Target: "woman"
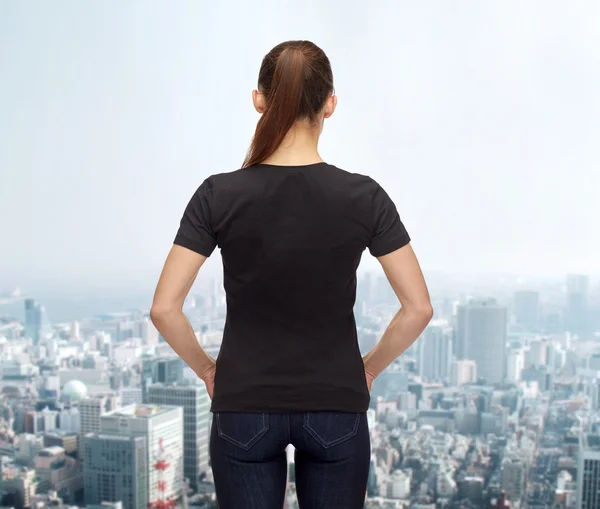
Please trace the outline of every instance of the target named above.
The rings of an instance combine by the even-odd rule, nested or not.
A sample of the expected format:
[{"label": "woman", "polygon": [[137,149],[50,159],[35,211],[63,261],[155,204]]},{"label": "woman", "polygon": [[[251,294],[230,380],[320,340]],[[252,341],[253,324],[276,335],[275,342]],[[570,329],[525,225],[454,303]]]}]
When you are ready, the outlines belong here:
[{"label": "woman", "polygon": [[[286,446],[295,446],[295,483],[301,509],[357,509],[363,507],[370,463],[370,442],[366,416],[372,381],[418,337],[433,315],[428,292],[407,232],[389,195],[370,177],[345,171],[323,161],[317,148],[324,121],[333,114],[337,103],[329,59],[321,49],[307,41],[288,41],[273,48],[263,59],[253,100],[260,119],[242,170],[208,176],[189,201],[157,287],[150,316],[163,337],[206,384],[213,416],[209,450],[220,509],[282,509],[287,479]],[[222,345],[216,362],[203,351],[181,307],[200,269],[217,245],[222,253],[227,309]],[[376,346],[361,358],[353,312],[356,290],[356,271],[365,248],[379,260],[402,306]]]}]

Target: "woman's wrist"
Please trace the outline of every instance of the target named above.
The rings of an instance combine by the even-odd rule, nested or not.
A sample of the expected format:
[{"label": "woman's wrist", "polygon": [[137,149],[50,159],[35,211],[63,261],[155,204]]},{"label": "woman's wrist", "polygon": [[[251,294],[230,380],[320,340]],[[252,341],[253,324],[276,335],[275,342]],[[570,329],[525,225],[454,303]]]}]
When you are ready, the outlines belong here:
[{"label": "woman's wrist", "polygon": [[379,374],[377,370],[373,367],[369,361],[372,354],[372,352],[370,352],[364,356],[363,359],[364,368],[366,373],[373,379],[375,379],[378,375]]},{"label": "woman's wrist", "polygon": [[203,358],[198,364],[195,370],[194,370],[199,378],[205,381],[214,377],[214,373],[216,368],[216,364],[215,360],[203,352]]}]

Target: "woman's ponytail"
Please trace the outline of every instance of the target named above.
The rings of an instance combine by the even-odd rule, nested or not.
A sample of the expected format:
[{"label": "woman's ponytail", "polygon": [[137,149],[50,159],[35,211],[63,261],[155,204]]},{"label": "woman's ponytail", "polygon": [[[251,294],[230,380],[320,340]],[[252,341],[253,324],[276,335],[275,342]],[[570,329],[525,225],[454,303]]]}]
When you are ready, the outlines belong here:
[{"label": "woman's ponytail", "polygon": [[291,41],[277,46],[264,58],[259,77],[259,88],[265,97],[265,109],[257,125],[254,137],[243,165],[247,167],[264,161],[278,148],[285,136],[297,119],[306,117],[312,120],[323,106],[328,95],[333,89],[332,75],[329,61],[321,49],[308,41]]}]

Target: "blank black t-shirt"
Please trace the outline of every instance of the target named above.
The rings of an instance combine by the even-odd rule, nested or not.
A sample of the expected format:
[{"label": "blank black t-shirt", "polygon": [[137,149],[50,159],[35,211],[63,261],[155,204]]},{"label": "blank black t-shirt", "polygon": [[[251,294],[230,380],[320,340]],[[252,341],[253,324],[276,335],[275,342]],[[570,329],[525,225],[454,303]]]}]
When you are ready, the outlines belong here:
[{"label": "blank black t-shirt", "polygon": [[215,385],[210,411],[269,412],[316,411],[320,410],[356,412],[367,411],[370,401],[353,311],[356,295],[356,271],[365,248],[374,256],[382,256],[406,245],[410,239],[393,202],[383,188],[370,177],[345,171],[325,162],[302,166],[280,166],[261,164],[230,172],[211,175],[202,182],[185,209],[174,243],[208,257],[219,246],[222,257],[227,308],[222,344],[216,362]]}]

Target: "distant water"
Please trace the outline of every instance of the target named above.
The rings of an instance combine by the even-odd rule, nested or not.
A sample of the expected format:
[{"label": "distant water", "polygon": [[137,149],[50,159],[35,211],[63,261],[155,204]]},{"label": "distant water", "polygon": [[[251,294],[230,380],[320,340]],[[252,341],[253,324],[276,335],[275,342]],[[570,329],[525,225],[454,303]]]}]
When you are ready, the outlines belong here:
[{"label": "distant water", "polygon": [[[93,288],[80,289],[72,288],[64,288],[56,289],[49,288],[26,292],[27,296],[32,298],[45,307],[50,323],[72,322],[100,314],[137,309],[149,309],[152,301],[153,291],[149,289],[145,290],[134,288],[127,289]],[[24,303],[20,302],[0,307],[0,315],[9,314],[23,321],[24,315]]]},{"label": "distant water", "polygon": [[106,294],[100,295],[80,296],[76,298],[70,298],[67,296],[55,297],[40,301],[45,307],[50,321],[55,323],[76,321],[96,315],[132,309],[149,309],[152,301],[152,293],[144,296],[119,294],[115,295]]}]

